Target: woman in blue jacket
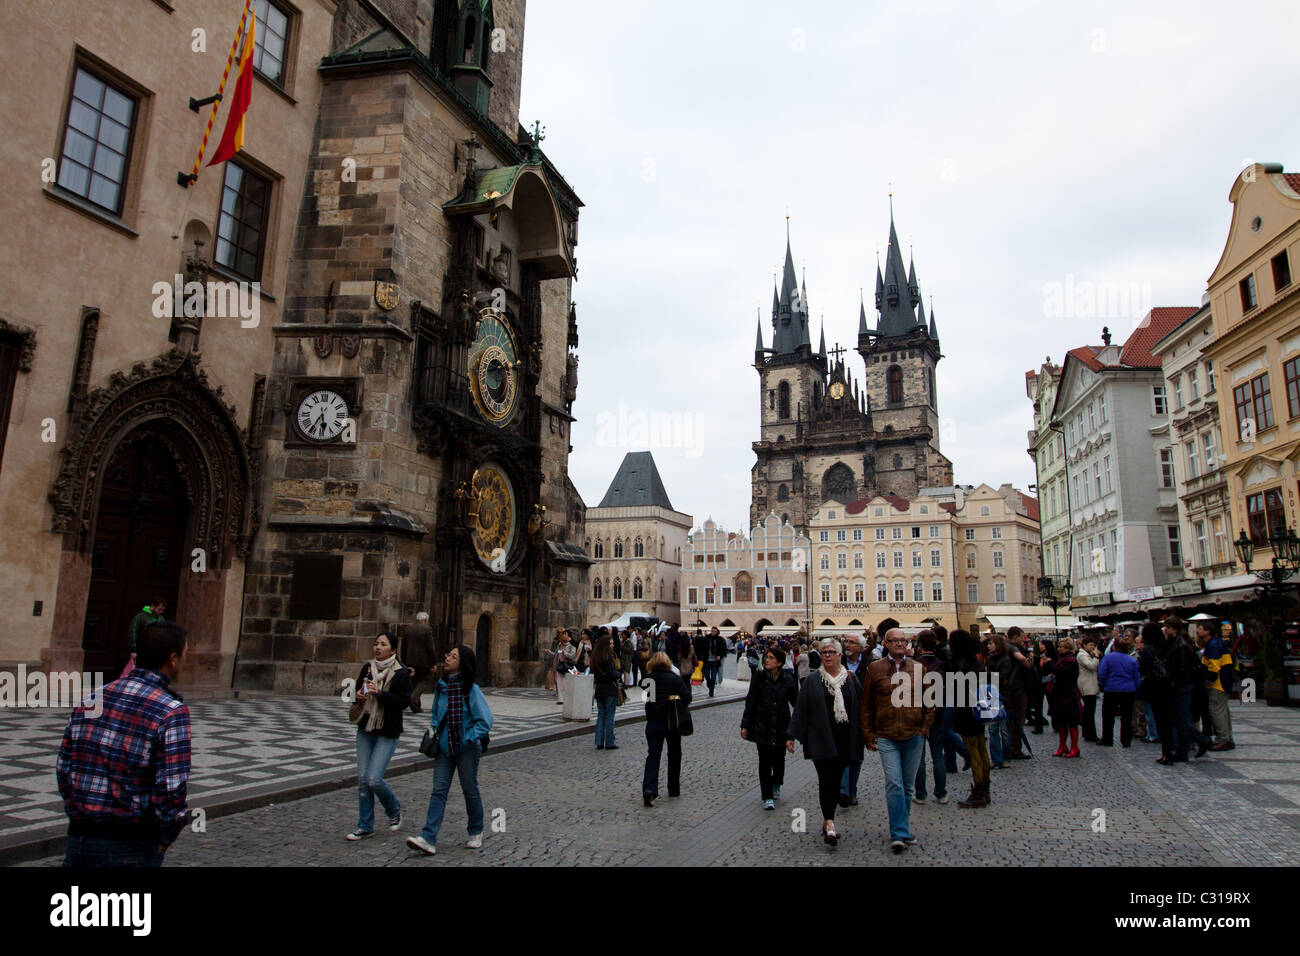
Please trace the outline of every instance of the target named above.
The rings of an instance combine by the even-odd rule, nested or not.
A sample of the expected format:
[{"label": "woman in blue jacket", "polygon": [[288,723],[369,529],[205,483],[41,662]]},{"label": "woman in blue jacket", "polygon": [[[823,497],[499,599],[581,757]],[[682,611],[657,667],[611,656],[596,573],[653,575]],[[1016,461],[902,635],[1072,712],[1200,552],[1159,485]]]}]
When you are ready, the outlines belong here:
[{"label": "woman in blue jacket", "polygon": [[1140,685],[1139,664],[1129,653],[1131,646],[1128,636],[1124,635],[1116,639],[1110,652],[1103,656],[1097,672],[1099,687],[1103,695],[1102,722],[1103,726],[1101,739],[1096,742],[1103,746],[1113,746],[1114,717],[1118,714],[1120,721],[1120,739],[1122,747],[1129,748],[1132,737],[1134,701]]},{"label": "woman in blue jacket", "polygon": [[438,745],[435,760],[433,785],[425,825],[420,835],[407,838],[408,845],[428,855],[436,854],[436,840],[444,815],[453,775],[458,772],[466,803],[469,839],[466,846],[471,849],[481,848],[484,823],[483,805],[477,784],[477,770],[482,751],[482,743],[492,727],[492,716],[485,697],[475,682],[476,660],[472,648],[462,645],[451,650],[444,659],[444,678],[437,683],[429,726],[436,732]]}]

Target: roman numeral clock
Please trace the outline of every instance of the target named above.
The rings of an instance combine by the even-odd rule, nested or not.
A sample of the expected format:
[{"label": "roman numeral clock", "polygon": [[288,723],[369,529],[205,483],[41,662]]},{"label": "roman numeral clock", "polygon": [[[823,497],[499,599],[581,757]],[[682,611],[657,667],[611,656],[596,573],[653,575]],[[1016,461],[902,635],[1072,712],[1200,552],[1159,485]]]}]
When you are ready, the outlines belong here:
[{"label": "roman numeral clock", "polygon": [[357,383],[355,379],[304,378],[291,383],[284,410],[289,420],[284,442],[286,447],[306,447],[355,442],[359,409],[357,399]]}]

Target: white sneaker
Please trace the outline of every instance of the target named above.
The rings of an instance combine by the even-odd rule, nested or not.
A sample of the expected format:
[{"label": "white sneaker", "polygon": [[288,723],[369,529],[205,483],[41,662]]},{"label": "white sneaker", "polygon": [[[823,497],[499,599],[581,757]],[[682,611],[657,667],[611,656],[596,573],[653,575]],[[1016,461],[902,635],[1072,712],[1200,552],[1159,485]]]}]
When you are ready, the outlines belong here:
[{"label": "white sneaker", "polygon": [[356,830],[346,835],[346,839],[350,841],[359,841],[373,836],[373,832]]},{"label": "white sneaker", "polygon": [[465,846],[470,849],[478,849],[482,848],[483,838],[482,832],[470,836]]},{"label": "white sneaker", "polygon": [[402,816],[400,812],[395,818],[391,818],[389,822],[389,827],[390,831],[396,831],[400,829],[402,825]]},{"label": "white sneaker", "polygon": [[436,847],[429,843],[420,836],[410,836],[406,841],[407,845],[420,851],[426,855],[432,855],[436,854]]},{"label": "white sneaker", "polygon": [[949,801],[949,797],[947,796],[936,798],[939,804],[947,804]]},{"label": "white sneaker", "polygon": [[913,802],[917,804],[925,804],[927,798],[913,795]]},{"label": "white sneaker", "polygon": [[775,804],[773,799],[767,799],[763,801],[763,808],[766,810],[775,810]]}]

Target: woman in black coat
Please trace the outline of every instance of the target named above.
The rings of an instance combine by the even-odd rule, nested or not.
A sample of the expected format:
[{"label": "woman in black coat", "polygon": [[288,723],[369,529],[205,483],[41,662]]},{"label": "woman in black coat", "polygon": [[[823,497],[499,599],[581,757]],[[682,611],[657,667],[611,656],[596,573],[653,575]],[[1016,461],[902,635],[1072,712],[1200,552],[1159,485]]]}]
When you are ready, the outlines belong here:
[{"label": "woman in black coat", "polygon": [[[1059,749],[1052,755],[1074,758],[1081,756],[1078,745],[1081,703],[1078,688],[1079,669],[1074,652],[1074,641],[1067,636],[1059,640],[1057,656],[1049,663],[1045,661],[1045,672],[1050,675],[1051,684],[1050,699],[1052,727],[1058,734]],[[1067,733],[1071,742],[1067,751]]]},{"label": "woman in black coat", "polygon": [[762,670],[752,676],[741,722],[741,737],[756,744],[758,750],[760,790],[764,809],[773,810],[783,782],[786,735],[790,719],[790,708],[796,702],[798,693],[793,675],[783,669],[785,653],[774,646],[762,657]]},{"label": "woman in black coat", "polygon": [[1149,621],[1142,626],[1141,634],[1143,645],[1138,660],[1141,681],[1138,696],[1149,704],[1156,723],[1156,730],[1161,741],[1162,755],[1156,762],[1166,766],[1173,762],[1174,754],[1172,685],[1166,660],[1168,648],[1163,630],[1158,623]]},{"label": "woman in black coat", "polygon": [[[964,690],[961,696],[955,703],[953,729],[962,739],[966,747],[972,773],[971,793],[964,799],[958,802],[958,806],[964,808],[983,808],[988,806],[991,763],[985,733],[985,726],[976,716]],[[977,685],[985,676],[985,669],[978,658],[979,646],[978,639],[965,630],[958,629],[951,632],[949,637],[952,662],[949,673],[962,674],[960,688],[969,688],[972,683]]]},{"label": "woman in black coat", "polygon": [[410,671],[397,660],[392,639],[387,633],[380,633],[373,642],[374,657],[362,665],[355,686],[355,702],[351,712],[357,727],[356,750],[357,754],[359,813],[357,828],[346,836],[348,840],[359,841],[372,835],[375,824],[374,803],[377,796],[387,815],[390,830],[399,830],[402,820],[400,801],[384,779],[386,769],[394,753],[403,728],[402,713],[410,704]]},{"label": "woman in black coat", "polygon": [[834,814],[838,803],[842,776],[849,762],[863,760],[863,745],[859,720],[862,691],[856,676],[841,665],[841,648],[838,640],[826,639],[819,643],[822,667],[810,673],[801,686],[787,732],[787,751],[792,753],[795,739],[803,743],[805,759],[813,760],[818,775],[819,799],[824,819],[822,831],[825,843],[833,847],[839,842],[834,825]]},{"label": "woman in black coat", "polygon": [[645,807],[651,807],[658,794],[659,769],[664,743],[668,744],[668,797],[680,796],[681,740],[683,735],[680,719],[684,713],[689,721],[687,709],[691,700],[691,689],[689,674],[685,679],[675,672],[670,659],[665,652],[656,652],[647,663],[647,675],[639,684],[646,696],[646,734],[648,749],[643,780],[643,799]]}]

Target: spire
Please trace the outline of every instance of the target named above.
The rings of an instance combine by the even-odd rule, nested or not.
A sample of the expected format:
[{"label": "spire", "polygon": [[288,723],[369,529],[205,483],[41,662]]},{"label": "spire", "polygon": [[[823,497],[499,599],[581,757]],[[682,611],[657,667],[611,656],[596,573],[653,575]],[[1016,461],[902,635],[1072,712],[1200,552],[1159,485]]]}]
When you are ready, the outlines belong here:
[{"label": "spire", "polygon": [[916,326],[915,307],[917,299],[911,294],[911,284],[914,280],[914,270],[911,279],[903,263],[892,212],[892,196],[889,241],[883,275],[880,281],[883,285],[883,296],[879,298],[880,319],[878,325],[878,333],[888,336],[904,334]]},{"label": "spire", "polygon": [[926,317],[923,302],[918,301],[917,308],[917,323],[921,328],[925,328],[926,324]]},{"label": "spire", "polygon": [[820,339],[819,354],[823,361],[824,362],[826,358],[826,348],[824,326],[824,314],[822,318]]},{"label": "spire", "polygon": [[859,328],[858,333],[860,337],[866,335],[869,331],[867,323],[867,318],[865,312],[865,302],[862,291],[860,288],[860,307]]},{"label": "spire", "polygon": [[913,304],[919,304],[921,300],[919,289],[919,282],[917,278],[911,247],[909,245],[909,255],[908,288]]},{"label": "spire", "polygon": [[930,321],[929,328],[929,337],[936,341],[938,340],[937,327],[935,320],[935,315],[933,305],[933,300],[931,299]]},{"label": "spire", "polygon": [[761,311],[757,318],[756,339],[756,344],[755,348],[756,356],[760,356],[764,351],[761,323]]}]

